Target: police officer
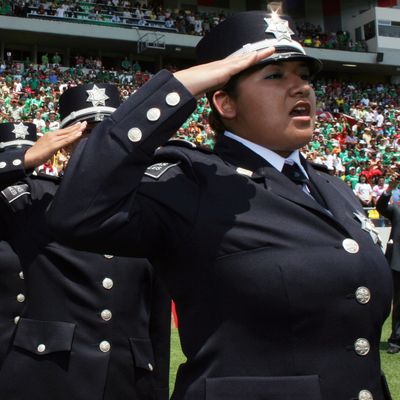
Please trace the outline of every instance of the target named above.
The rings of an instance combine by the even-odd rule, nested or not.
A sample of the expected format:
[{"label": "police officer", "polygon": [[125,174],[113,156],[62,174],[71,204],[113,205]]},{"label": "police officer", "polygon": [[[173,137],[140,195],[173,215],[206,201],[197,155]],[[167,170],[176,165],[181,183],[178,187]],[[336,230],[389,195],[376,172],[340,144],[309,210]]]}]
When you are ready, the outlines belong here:
[{"label": "police officer", "polygon": [[[118,257],[108,254],[96,254],[70,249],[56,242],[45,224],[46,211],[60,183],[59,178],[38,173],[29,175],[1,191],[0,214],[0,235],[10,242],[21,260],[29,298],[17,326],[16,332],[0,373],[0,385],[3,397],[11,400],[38,399],[123,399],[168,399],[169,334],[170,322],[169,300],[164,289],[158,281],[154,279],[152,268],[147,260]],[[87,108],[92,108],[91,112],[85,113],[85,121],[108,117],[119,103],[117,88],[107,85],[99,87],[82,88]],[[26,168],[33,168],[32,160],[43,157],[21,149],[13,149],[12,158],[22,160]],[[98,90],[111,100],[104,108],[93,106],[90,100],[90,90]],[[85,122],[60,130],[69,132],[69,145],[79,138],[85,126]],[[5,146],[15,128],[14,124],[1,124],[0,137]]]},{"label": "police officer", "polygon": [[[71,244],[115,253],[147,256],[160,272],[176,303],[179,316],[181,342],[187,361],[178,371],[173,399],[197,400],[268,399],[335,400],[339,399],[380,400],[391,398],[380,373],[379,346],[381,327],[390,310],[391,275],[377,238],[353,193],[339,180],[307,163],[298,150],[312,138],[315,115],[315,96],[310,83],[311,76],[320,68],[320,62],[306,55],[287,20],[272,12],[255,11],[237,14],[221,23],[200,41],[197,50],[201,65],[171,74],[163,70],[118,108],[110,119],[100,124],[72,158],[50,214],[51,227],[61,239]],[[208,91],[218,124],[217,142],[213,153],[165,143],[195,108],[195,97]],[[79,205],[72,201],[79,195]],[[90,165],[98,165],[96,172]]]},{"label": "police officer", "polygon": [[[26,291],[24,283],[24,274],[21,267],[19,259],[9,244],[4,241],[0,241],[0,302],[1,306],[0,315],[0,369],[11,342],[13,333],[22,313],[26,300]],[[25,153],[34,142],[36,130],[35,125],[27,123],[10,124],[8,141],[0,143],[0,184],[2,187],[27,175],[21,158],[17,157],[22,153]],[[43,140],[39,146],[39,154],[50,145],[47,140]],[[15,153],[9,150],[15,148]],[[48,150],[44,152],[47,154]]]},{"label": "police officer", "polygon": [[400,246],[400,208],[394,204],[390,204],[391,195],[393,190],[398,187],[400,175],[396,173],[392,176],[387,188],[382,194],[378,200],[376,207],[379,213],[390,220],[392,226],[387,251],[388,260],[392,269],[394,291],[393,292],[392,327],[391,335],[388,340],[389,345],[387,352],[390,354],[395,354],[400,352]]}]

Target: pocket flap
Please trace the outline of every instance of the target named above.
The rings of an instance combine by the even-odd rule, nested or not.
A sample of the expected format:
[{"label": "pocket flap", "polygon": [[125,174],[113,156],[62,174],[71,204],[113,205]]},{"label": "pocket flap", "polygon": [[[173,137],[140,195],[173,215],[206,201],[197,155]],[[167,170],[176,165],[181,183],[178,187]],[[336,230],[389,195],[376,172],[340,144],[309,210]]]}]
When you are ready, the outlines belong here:
[{"label": "pocket flap", "polygon": [[74,332],[76,324],[58,321],[44,321],[21,318],[18,323],[17,329],[13,344],[23,349],[38,355],[43,355],[58,352],[71,350]]},{"label": "pocket flap", "polygon": [[154,357],[152,345],[151,341],[149,339],[133,338],[129,338],[132,351],[134,356],[135,362],[136,367],[145,369],[149,371],[154,371]]},{"label": "pocket flap", "polygon": [[286,400],[290,399],[303,400],[321,400],[320,384],[318,375],[311,375],[307,376],[259,377],[232,377],[210,378],[206,378],[206,400],[242,400],[247,398],[257,400]]}]

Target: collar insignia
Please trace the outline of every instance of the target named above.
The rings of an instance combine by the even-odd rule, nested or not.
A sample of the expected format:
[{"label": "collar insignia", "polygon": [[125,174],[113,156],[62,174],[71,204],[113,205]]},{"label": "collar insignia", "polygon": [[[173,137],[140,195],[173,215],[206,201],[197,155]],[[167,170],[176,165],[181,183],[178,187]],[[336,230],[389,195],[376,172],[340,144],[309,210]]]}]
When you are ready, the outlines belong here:
[{"label": "collar insignia", "polygon": [[243,175],[250,177],[254,176],[253,175],[253,172],[249,170],[239,167],[236,170],[237,173]]},{"label": "collar insignia", "polygon": [[87,102],[92,102],[93,107],[98,106],[105,106],[105,101],[110,98],[105,94],[106,89],[104,88],[100,88],[95,85],[94,84],[93,89],[89,90],[87,90],[88,95]]},{"label": "collar insignia", "polygon": [[365,231],[369,233],[374,243],[379,245],[382,249],[382,242],[377,229],[371,220],[364,215],[359,211],[355,212],[353,212],[354,216],[358,219],[361,224],[361,228]]},{"label": "collar insignia", "polygon": [[276,39],[279,41],[285,39],[289,41],[292,41],[291,35],[295,33],[290,29],[288,21],[281,19],[277,13],[278,12],[272,12],[270,18],[263,18],[267,25],[265,32],[271,33],[275,35]]},{"label": "collar insignia", "polygon": [[14,130],[12,131],[15,135],[16,140],[17,139],[19,138],[21,139],[25,139],[27,135],[29,137],[28,126],[25,126],[22,122],[17,125],[18,124],[14,124]]}]

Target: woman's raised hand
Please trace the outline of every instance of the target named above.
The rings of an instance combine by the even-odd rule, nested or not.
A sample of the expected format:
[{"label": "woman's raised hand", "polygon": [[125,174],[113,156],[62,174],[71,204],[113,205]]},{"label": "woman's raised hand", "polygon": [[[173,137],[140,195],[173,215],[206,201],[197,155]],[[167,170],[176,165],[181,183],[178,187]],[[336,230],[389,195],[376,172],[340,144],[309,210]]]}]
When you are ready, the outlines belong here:
[{"label": "woman's raised hand", "polygon": [[198,65],[184,70],[178,71],[174,73],[175,78],[179,80],[195,97],[200,96],[206,92],[218,89],[225,85],[233,76],[257,63],[273,54],[276,48],[273,47],[240,55],[230,56],[220,60],[205,64]]}]

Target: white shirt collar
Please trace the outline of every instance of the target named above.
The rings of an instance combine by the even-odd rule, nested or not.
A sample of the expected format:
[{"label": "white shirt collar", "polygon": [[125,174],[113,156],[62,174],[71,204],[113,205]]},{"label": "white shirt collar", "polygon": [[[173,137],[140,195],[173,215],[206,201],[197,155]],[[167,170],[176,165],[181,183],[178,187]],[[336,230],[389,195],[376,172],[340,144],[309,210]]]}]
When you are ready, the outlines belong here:
[{"label": "white shirt collar", "polygon": [[254,143],[248,140],[236,135],[229,131],[225,131],[224,134],[226,136],[241,143],[264,159],[269,163],[276,169],[281,172],[285,163],[286,162],[292,165],[296,163],[308,179],[308,174],[302,165],[300,159],[300,154],[299,150],[293,151],[286,159],[273,151],[269,149]]}]

